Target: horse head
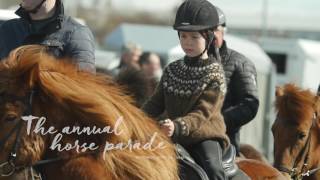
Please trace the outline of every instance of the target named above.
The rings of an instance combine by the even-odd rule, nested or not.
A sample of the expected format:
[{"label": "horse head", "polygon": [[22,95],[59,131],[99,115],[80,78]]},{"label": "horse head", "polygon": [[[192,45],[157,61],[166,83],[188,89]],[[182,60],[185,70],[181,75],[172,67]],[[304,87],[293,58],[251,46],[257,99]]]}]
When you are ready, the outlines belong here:
[{"label": "horse head", "polygon": [[[104,76],[94,75],[86,72],[78,71],[75,65],[55,58],[46,53],[46,48],[38,45],[30,45],[20,47],[12,52],[9,57],[0,63],[0,159],[0,175],[9,175],[18,172],[20,168],[31,167],[45,162],[57,160],[42,169],[47,179],[55,179],[57,174],[66,179],[153,179],[177,179],[177,166],[175,156],[174,147],[169,140],[159,129],[156,124],[140,110],[134,106],[130,97],[125,95],[120,87]],[[104,151],[106,142],[114,144],[124,144],[137,141],[143,144],[149,142],[151,137],[154,133],[158,134],[153,140],[152,147],[163,142],[163,148],[150,150],[144,149],[129,149]],[[76,141],[78,144],[93,143],[96,147],[92,153],[87,153],[73,147]],[[59,140],[60,147],[72,143],[72,149],[61,151],[51,146],[59,133],[64,135]],[[74,130],[78,133],[69,133],[73,127],[91,129],[95,128],[95,132],[99,129],[102,133],[92,133],[88,135],[89,129],[84,133]],[[115,130],[117,125],[119,133],[103,131],[108,127]]]},{"label": "horse head", "polygon": [[[46,137],[33,133],[27,134],[26,128],[26,123],[23,123],[21,117],[32,112],[37,115],[36,109],[39,109],[39,98],[35,96],[33,90],[35,86],[34,82],[36,81],[34,74],[35,74],[37,70],[35,60],[34,51],[31,50],[28,54],[23,54],[21,49],[10,54],[8,58],[0,63],[0,141],[1,151],[0,156],[1,170],[1,175],[9,175],[15,172],[15,166],[32,164],[40,160],[42,155],[44,154],[45,148]],[[28,60],[32,59],[34,60],[27,63],[24,61],[20,61],[20,57]]]},{"label": "horse head", "polygon": [[319,145],[318,140],[320,133],[319,113],[320,97],[308,90],[303,90],[292,84],[288,84],[284,86],[276,88],[276,103],[277,115],[272,128],[274,139],[274,166],[280,170],[286,177],[295,178],[300,178],[307,175],[306,173],[314,167],[315,154],[314,153]]}]

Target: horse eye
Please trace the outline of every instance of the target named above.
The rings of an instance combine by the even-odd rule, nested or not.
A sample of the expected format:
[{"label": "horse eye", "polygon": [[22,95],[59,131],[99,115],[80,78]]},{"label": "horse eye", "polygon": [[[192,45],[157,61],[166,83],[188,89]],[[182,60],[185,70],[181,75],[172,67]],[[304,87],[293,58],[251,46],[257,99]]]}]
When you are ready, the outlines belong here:
[{"label": "horse eye", "polygon": [[13,122],[13,121],[17,120],[18,117],[15,115],[8,115],[5,117],[5,121],[9,122]]},{"label": "horse eye", "polygon": [[298,135],[298,139],[302,140],[303,139],[306,137],[306,134],[302,132],[299,132]]}]

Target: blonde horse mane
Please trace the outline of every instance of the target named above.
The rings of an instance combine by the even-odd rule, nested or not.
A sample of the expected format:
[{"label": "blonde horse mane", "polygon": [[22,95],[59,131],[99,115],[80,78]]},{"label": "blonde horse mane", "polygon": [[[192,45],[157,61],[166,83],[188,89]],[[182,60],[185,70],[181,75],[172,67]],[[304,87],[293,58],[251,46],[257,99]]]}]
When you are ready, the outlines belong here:
[{"label": "blonde horse mane", "polygon": [[[77,70],[74,64],[66,63],[72,61],[64,59],[58,60],[46,53],[46,48],[38,45],[29,45],[18,48],[11,53],[8,58],[1,62],[0,69],[0,85],[22,83],[23,87],[30,90],[36,87],[47,97],[54,101],[55,104],[69,112],[75,118],[83,124],[100,127],[110,126],[114,127],[117,120],[122,117],[124,122],[120,125],[121,135],[107,134],[104,140],[114,143],[127,142],[131,139],[144,143],[149,141],[151,136],[156,132],[158,133],[154,143],[156,144],[163,142],[166,148],[152,151],[148,150],[118,150],[108,151],[105,157],[104,162],[106,170],[111,172],[115,179],[151,179],[155,180],[166,179],[177,179],[177,172],[178,172],[174,149],[168,138],[163,135],[158,129],[156,124],[141,111],[134,106],[132,99],[122,93],[122,89],[105,76],[95,75]],[[65,121],[71,121],[66,118]]]}]

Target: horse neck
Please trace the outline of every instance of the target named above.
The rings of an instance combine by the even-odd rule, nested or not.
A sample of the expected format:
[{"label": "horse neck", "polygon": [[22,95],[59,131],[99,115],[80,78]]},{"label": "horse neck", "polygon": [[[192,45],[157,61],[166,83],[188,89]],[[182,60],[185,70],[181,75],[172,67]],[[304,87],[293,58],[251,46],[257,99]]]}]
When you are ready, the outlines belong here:
[{"label": "horse neck", "polygon": [[310,157],[309,159],[312,165],[316,165],[320,166],[320,158],[319,154],[320,150],[320,128],[319,123],[320,119],[318,118],[316,121],[315,125],[312,129],[311,136],[312,136],[311,141],[311,148],[309,154],[310,152]]}]

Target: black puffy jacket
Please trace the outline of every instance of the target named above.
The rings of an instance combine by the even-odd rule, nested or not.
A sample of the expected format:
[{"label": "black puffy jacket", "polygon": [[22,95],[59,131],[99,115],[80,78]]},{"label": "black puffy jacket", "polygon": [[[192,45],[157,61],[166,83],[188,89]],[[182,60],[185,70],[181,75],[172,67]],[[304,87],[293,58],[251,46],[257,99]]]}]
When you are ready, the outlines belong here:
[{"label": "black puffy jacket", "polygon": [[236,146],[237,152],[239,152],[240,137],[239,131],[241,126],[242,126],[253,120],[257,113],[259,105],[259,102],[257,88],[257,75],[256,70],[254,65],[251,61],[241,54],[234,50],[228,48],[225,41],[220,49],[220,53],[222,58],[222,63],[224,68],[226,79],[227,88],[227,92],[222,110],[222,111],[227,129],[227,133],[229,137],[232,144]]},{"label": "black puffy jacket", "polygon": [[54,15],[47,24],[38,30],[35,30],[27,12],[20,8],[15,12],[20,18],[9,20],[0,25],[0,59],[6,58],[10,52],[12,50],[22,45],[33,44],[39,44],[47,46],[52,54],[57,57],[68,57],[73,59],[80,69],[95,72],[94,38],[89,28],[80,24],[70,17],[64,15],[63,3],[58,0],[56,2],[56,11]]}]

